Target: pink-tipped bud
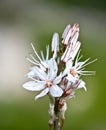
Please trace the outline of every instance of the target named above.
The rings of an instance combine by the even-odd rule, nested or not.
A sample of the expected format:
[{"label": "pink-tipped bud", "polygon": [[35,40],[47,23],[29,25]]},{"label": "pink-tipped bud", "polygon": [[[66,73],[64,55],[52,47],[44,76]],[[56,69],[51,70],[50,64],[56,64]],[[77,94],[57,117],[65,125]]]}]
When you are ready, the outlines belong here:
[{"label": "pink-tipped bud", "polygon": [[79,34],[79,25],[78,24],[74,24],[72,28],[70,24],[68,25],[67,25],[62,35],[62,43],[65,45],[67,45],[73,42],[73,40],[77,41]]},{"label": "pink-tipped bud", "polygon": [[61,58],[61,61],[66,62],[69,60],[74,60],[75,57],[80,47],[81,43],[79,41],[73,44],[68,45],[66,49]]},{"label": "pink-tipped bud", "polygon": [[66,45],[67,45],[71,34],[71,25],[69,25],[71,24],[67,25],[62,35],[62,43]]}]

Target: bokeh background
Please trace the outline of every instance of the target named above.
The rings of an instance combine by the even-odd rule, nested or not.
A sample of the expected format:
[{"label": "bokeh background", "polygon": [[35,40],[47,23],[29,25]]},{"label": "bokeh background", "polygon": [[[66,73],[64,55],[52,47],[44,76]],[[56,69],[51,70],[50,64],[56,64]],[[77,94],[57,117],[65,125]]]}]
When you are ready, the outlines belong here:
[{"label": "bokeh background", "polygon": [[63,130],[106,130],[106,80],[105,76],[106,72],[106,1],[104,0],[96,1],[98,0],[93,0],[92,2],[88,0],[43,0],[0,0],[0,130],[41,130],[45,130],[49,129],[48,124],[49,117],[48,112],[49,99],[46,96],[42,98],[35,102],[34,97],[37,93],[33,92],[29,92],[22,88],[22,84],[28,80],[24,76],[29,70],[30,65],[26,59],[29,53],[33,53],[30,45],[31,41],[36,47],[38,52],[42,49],[45,53],[45,45],[51,44],[52,36],[54,32],[58,32],[61,39],[61,35],[66,25],[70,23],[70,24],[79,23],[80,27],[80,35],[79,39],[82,44],[81,48],[81,52],[83,55],[83,59],[90,57],[93,59],[97,58],[99,60],[94,63],[88,66],[86,70],[96,70],[96,75],[92,76],[82,77],[86,82],[88,91],[84,93],[84,90],[77,90],[76,94],[76,98],[68,101],[68,109],[66,113],[66,118]]}]

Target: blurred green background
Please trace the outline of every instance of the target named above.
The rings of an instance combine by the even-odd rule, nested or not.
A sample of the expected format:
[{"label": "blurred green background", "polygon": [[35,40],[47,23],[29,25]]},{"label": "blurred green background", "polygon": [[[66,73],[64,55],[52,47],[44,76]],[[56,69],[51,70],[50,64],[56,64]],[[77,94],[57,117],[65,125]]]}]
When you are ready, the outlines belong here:
[{"label": "blurred green background", "polygon": [[70,24],[79,23],[80,27],[80,34],[79,39],[82,44],[81,48],[83,56],[83,59],[90,57],[93,59],[97,58],[99,60],[94,63],[88,66],[86,70],[96,70],[96,75],[94,76],[82,77],[87,84],[88,91],[78,90],[76,92],[76,97],[68,102],[68,109],[66,113],[66,117],[64,126],[62,130],[106,130],[106,81],[105,77],[106,69],[106,1],[104,0],[99,1],[93,0],[92,2],[87,0],[36,0],[0,0],[0,130],[39,130],[49,130],[48,123],[49,118],[48,111],[49,100],[46,96],[42,98],[35,102],[34,97],[37,93],[33,92],[28,92],[22,88],[22,84],[28,80],[24,76],[29,70],[30,65],[25,58],[28,54],[32,52],[30,44],[32,42],[35,46],[39,53],[39,50],[45,50],[45,45],[51,44],[52,36],[54,32],[58,32],[61,39],[61,35],[66,25],[70,23]]}]

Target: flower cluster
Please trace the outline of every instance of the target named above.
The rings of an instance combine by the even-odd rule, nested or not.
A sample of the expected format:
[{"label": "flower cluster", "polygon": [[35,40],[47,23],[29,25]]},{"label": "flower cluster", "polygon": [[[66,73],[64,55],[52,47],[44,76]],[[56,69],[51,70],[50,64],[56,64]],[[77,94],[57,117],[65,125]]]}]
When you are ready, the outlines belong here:
[{"label": "flower cluster", "polygon": [[[58,33],[54,33],[52,40],[52,44],[51,48],[52,56],[53,57],[49,58],[49,46],[46,47],[46,58],[44,55],[42,51],[41,52],[41,56],[39,56],[37,52],[32,43],[31,44],[33,50],[36,57],[36,58],[32,55],[29,56],[31,57],[26,59],[31,62],[34,66],[30,68],[30,72],[26,75],[32,81],[26,82],[23,86],[24,88],[31,91],[40,91],[40,92],[36,97],[35,95],[35,99],[37,99],[46,95],[50,98],[50,103],[49,112],[50,116],[49,125],[52,126],[56,120],[56,119],[60,117],[62,121],[62,125],[63,125],[65,110],[66,112],[67,106],[66,101],[71,98],[75,96],[75,90],[80,88],[84,88],[85,92],[86,90],[85,82],[81,79],[81,75],[91,75],[95,73],[94,71],[85,71],[85,66],[86,66],[91,63],[93,63],[96,59],[92,61],[88,61],[91,59],[89,58],[84,61],[80,61],[82,57],[82,54],[80,57],[80,48],[81,44],[78,40],[79,32],[79,25],[75,23],[72,27],[69,23],[69,25],[67,25],[62,35],[62,41],[60,45],[59,41],[59,37]],[[59,119],[58,122],[58,126],[60,126],[59,123]]]}]

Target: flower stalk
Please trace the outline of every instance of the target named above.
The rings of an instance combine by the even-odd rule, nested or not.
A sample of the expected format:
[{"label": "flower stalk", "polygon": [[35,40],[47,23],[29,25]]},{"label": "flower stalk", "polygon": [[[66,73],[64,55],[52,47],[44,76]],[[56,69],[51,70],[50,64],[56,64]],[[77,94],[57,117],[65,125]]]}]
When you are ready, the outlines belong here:
[{"label": "flower stalk", "polygon": [[55,104],[54,111],[55,115],[54,124],[54,130],[60,130],[60,126],[59,122],[60,124],[59,119],[59,99],[57,98],[55,98]]},{"label": "flower stalk", "polygon": [[58,33],[54,33],[52,40],[51,50],[52,54],[52,58],[49,58],[49,46],[46,47],[46,58],[44,55],[42,50],[41,53],[41,58],[38,54],[33,44],[31,42],[31,46],[33,50],[36,57],[36,58],[32,55],[29,56],[31,57],[26,59],[34,65],[30,68],[30,72],[25,76],[31,80],[22,85],[24,88],[30,91],[40,91],[40,92],[36,97],[35,95],[35,100],[36,100],[46,95],[48,95],[48,96],[50,100],[49,109],[48,114],[49,112],[50,118],[48,124],[50,126],[50,130],[61,130],[64,124],[65,117],[65,113],[67,109],[67,100],[71,99],[71,98],[75,97],[75,90],[83,88],[86,92],[86,84],[81,78],[82,75],[91,75],[95,73],[95,71],[85,71],[85,67],[90,64],[96,61],[97,59],[90,61],[89,62],[90,58],[84,61],[80,61],[82,57],[82,54],[80,57],[80,48],[81,44],[78,40],[79,32],[79,25],[75,23],[72,27],[69,23],[69,25],[67,25],[62,35],[62,40],[60,44]]}]

